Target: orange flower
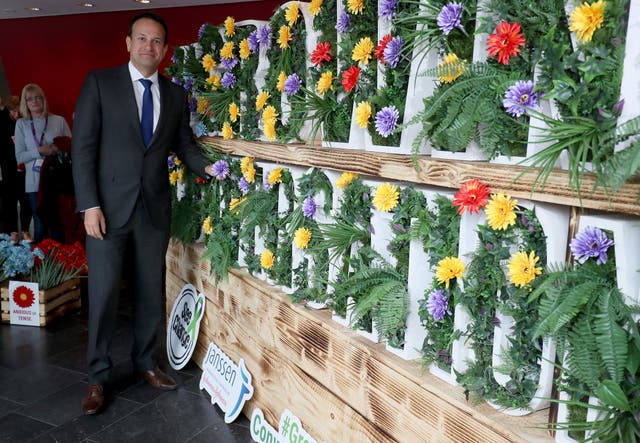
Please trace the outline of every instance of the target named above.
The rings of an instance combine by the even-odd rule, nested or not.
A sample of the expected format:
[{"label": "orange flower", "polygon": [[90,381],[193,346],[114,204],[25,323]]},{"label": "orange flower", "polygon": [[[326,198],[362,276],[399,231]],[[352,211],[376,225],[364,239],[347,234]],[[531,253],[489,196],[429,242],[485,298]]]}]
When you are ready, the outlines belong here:
[{"label": "orange flower", "polygon": [[453,203],[458,209],[458,212],[461,216],[466,210],[470,213],[479,213],[480,209],[486,206],[488,201],[489,191],[488,187],[477,179],[473,179],[464,183],[463,183],[460,189],[454,196]]},{"label": "orange flower", "polygon": [[343,72],[341,82],[344,88],[345,92],[350,92],[356,86],[359,76],[360,72],[360,68],[356,66],[351,66],[350,68]]},{"label": "orange flower", "polygon": [[496,28],[495,33],[490,35],[487,42],[487,48],[491,57],[497,55],[498,62],[508,66],[509,62],[509,57],[517,55],[520,51],[520,47],[524,45],[525,41],[524,35],[521,31],[521,26],[517,23],[510,24],[503,20]]}]

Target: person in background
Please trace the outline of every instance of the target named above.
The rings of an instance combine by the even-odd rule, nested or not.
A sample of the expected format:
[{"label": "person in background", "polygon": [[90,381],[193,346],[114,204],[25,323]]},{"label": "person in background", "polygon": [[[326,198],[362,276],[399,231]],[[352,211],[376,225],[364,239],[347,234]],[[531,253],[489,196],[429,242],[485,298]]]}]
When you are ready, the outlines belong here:
[{"label": "person in background", "polygon": [[185,164],[202,178],[213,175],[213,167],[201,153],[189,125],[189,114],[185,90],[158,74],[158,66],[168,50],[166,24],[160,16],[144,12],[131,20],[125,41],[130,62],[114,68],[88,73],[76,104],[72,145],[72,167],[78,211],[84,212],[88,266],[88,300],[89,304],[87,357],[89,382],[81,403],[84,414],[92,415],[100,412],[104,405],[104,386],[109,380],[112,367],[109,352],[114,330],[124,262],[131,264],[133,307],[133,348],[131,354],[134,367],[146,382],[156,389],[176,390],[176,382],[158,368],[156,360],[156,336],[164,308],[163,302],[165,259],[169,238],[170,212],[170,189],[167,160],[171,148]]},{"label": "person in background", "polygon": [[[11,233],[12,238],[16,243],[21,238],[28,241],[33,240],[29,231],[31,221],[31,210],[29,202],[24,190],[25,184],[25,165],[16,163],[15,150],[13,139],[16,121],[19,117],[19,106],[20,102],[18,96],[12,96],[5,102],[0,96],[0,168],[3,184],[2,199],[3,203],[1,220],[7,233]],[[18,231],[22,230],[22,234]]]},{"label": "person in background", "polygon": [[36,84],[27,84],[22,91],[20,106],[20,112],[22,116],[16,123],[15,132],[15,149],[17,162],[25,164],[25,191],[28,196],[34,223],[34,240],[36,244],[44,239],[45,235],[56,237],[56,233],[49,232],[48,227],[44,226],[37,214],[37,208],[40,172],[45,157],[56,154],[59,150],[53,142],[54,138],[58,136],[71,136],[71,132],[67,123],[63,117],[49,113],[46,97],[42,89]]}]

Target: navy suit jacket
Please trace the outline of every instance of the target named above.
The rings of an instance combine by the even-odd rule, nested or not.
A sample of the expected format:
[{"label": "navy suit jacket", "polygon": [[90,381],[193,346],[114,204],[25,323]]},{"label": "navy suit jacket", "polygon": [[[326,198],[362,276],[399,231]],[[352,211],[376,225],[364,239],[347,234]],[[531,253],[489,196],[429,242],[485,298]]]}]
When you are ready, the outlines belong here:
[{"label": "navy suit jacket", "polygon": [[147,150],[144,146],[133,86],[127,64],[119,67],[88,73],[76,104],[73,128],[72,149],[73,174],[78,211],[100,206],[106,219],[108,229],[122,227],[128,220],[140,195],[155,227],[168,230],[170,222],[170,190],[167,161],[169,151],[173,151],[189,168],[202,177],[206,177],[204,168],[209,163],[201,153],[190,128],[186,92],[162,76],[158,75],[161,106],[159,120]]}]

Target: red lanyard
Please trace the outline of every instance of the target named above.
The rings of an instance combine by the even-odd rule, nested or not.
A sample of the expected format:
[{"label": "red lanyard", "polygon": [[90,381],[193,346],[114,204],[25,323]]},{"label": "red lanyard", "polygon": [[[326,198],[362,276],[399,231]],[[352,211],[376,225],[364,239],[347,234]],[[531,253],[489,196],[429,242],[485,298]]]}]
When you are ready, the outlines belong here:
[{"label": "red lanyard", "polygon": [[47,129],[48,125],[48,115],[45,119],[45,125],[41,135],[40,140],[37,139],[36,132],[33,117],[31,117],[30,121],[33,138],[38,147],[41,147],[43,144],[45,133]]}]

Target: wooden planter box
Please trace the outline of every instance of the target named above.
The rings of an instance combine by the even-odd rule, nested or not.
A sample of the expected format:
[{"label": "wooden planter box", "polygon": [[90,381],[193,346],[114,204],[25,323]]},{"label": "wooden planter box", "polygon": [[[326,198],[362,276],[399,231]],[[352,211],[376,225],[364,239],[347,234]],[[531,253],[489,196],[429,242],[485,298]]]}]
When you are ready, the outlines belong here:
[{"label": "wooden planter box", "polygon": [[[45,290],[39,290],[40,327],[45,326],[57,318],[72,310],[81,308],[81,299],[80,278],[75,278],[66,281],[58,286]],[[0,289],[1,297],[1,308],[2,322],[6,323],[10,323],[10,308],[8,284]]]}]

